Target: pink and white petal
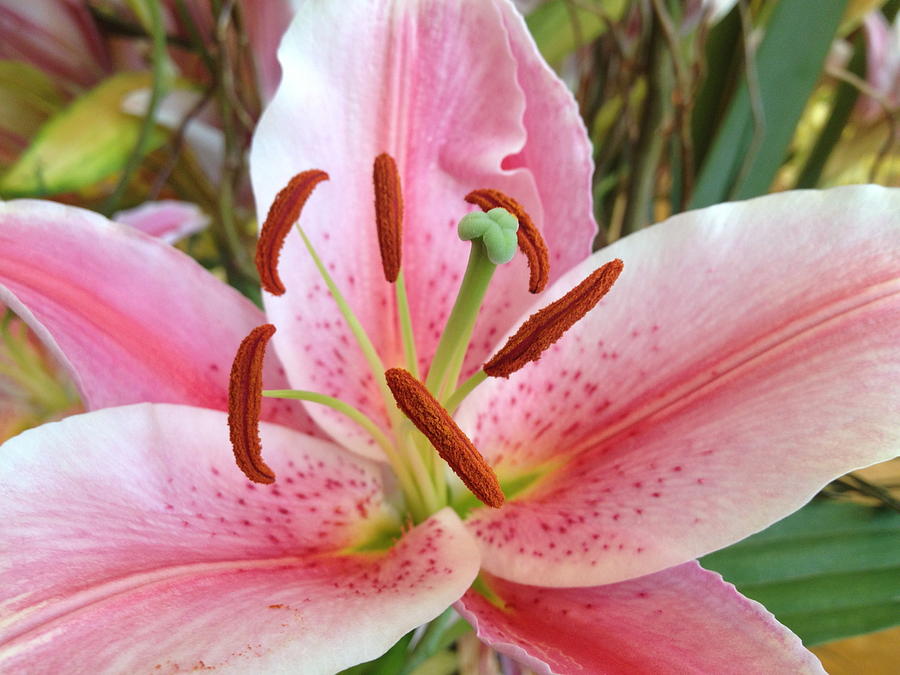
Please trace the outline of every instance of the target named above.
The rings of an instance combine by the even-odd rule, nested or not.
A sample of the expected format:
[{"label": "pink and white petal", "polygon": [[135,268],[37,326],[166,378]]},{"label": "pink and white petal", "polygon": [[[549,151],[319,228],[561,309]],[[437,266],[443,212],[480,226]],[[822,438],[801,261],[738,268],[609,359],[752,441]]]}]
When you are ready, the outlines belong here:
[{"label": "pink and white petal", "polygon": [[119,212],[113,215],[113,220],[124,224],[161,239],[170,244],[203,230],[209,223],[209,217],[194,203],[172,200],[163,200],[154,202],[147,202],[137,207]]},{"label": "pink and white petal", "polygon": [[602,673],[606,675],[667,672],[690,673],[739,673],[766,675],[773,673],[825,673],[817,659],[760,604],[742,596],[716,573],[708,572],[693,562],[642,577],[598,587],[554,589],[521,585],[485,574],[481,577],[500,607],[471,589],[456,606],[473,625],[479,638],[501,653],[505,653],[537,673]]},{"label": "pink and white petal", "polygon": [[[592,146],[573,95],[542,58],[522,17],[509,2],[498,2],[502,11],[511,49],[517,64],[517,79],[526,99],[524,122],[528,138],[520,152],[504,159],[504,169],[523,168],[530,173],[539,197],[539,210],[531,214],[540,226],[551,255],[551,283],[589,255],[597,232],[597,225],[593,217],[592,188],[593,165]],[[471,356],[472,365],[478,366],[496,343],[492,340]]]},{"label": "pink and white petal", "polygon": [[277,47],[293,15],[295,0],[272,0],[264,3],[245,1],[243,17],[250,46],[253,52],[261,97],[266,101],[272,98],[280,81],[281,71],[277,56]]},{"label": "pink and white petal", "polygon": [[[128,227],[116,224],[90,211],[51,202],[17,200],[0,204],[0,300],[27,322],[69,370],[90,409],[144,401],[183,403],[219,409],[227,407],[228,374],[239,343],[252,328],[266,321],[262,313],[239,293],[222,283],[185,254],[160,241]],[[286,401],[265,401],[263,417],[308,430],[315,428],[300,406]],[[280,387],[286,380],[274,353],[266,359],[265,386]]]},{"label": "pink and white petal", "polygon": [[9,672],[40,664],[44,672],[132,672],[157,669],[166,672],[202,667],[251,672],[285,670],[302,663],[308,672],[332,672],[383,653],[408,630],[432,618],[461,596],[477,572],[477,548],[457,516],[446,509],[379,550],[357,550],[380,535],[400,534],[401,521],[384,500],[380,468],[329,443],[274,425],[262,425],[266,460],[279,476],[272,487],[250,484],[233,465],[224,412],[164,404],[143,404],[92,412],[23,433],[0,449],[0,537],[6,544],[0,582],[0,669]]},{"label": "pink and white petal", "polygon": [[499,511],[478,510],[469,521],[482,544],[485,568],[514,581],[569,586],[609,583],[667,568],[735,542],[796,510],[829,480],[850,470],[896,456],[900,436],[900,190],[857,185],[823,192],[785,193],[683,214],[602,250],[548,293],[555,297],[600,263],[619,256],[625,271],[606,299],[541,359],[505,381],[487,382],[462,408],[458,419],[503,479],[531,471],[546,474],[532,489]]},{"label": "pink and white petal", "polygon": [[[319,186],[305,207],[301,223],[389,367],[402,361],[392,288],[384,281],[375,229],[371,167],[376,154],[387,151],[395,157],[403,180],[405,209],[403,259],[419,356],[424,366],[430,359],[467,263],[468,245],[456,238],[456,222],[471,208],[462,199],[472,188],[493,187],[511,193],[541,220],[541,198],[530,170],[520,165],[534,153],[522,151],[530,136],[524,120],[526,99],[552,93],[548,107],[565,107],[555,83],[539,83],[553,75],[537,66],[533,44],[506,30],[507,4],[475,0],[444,4],[428,0],[354,3],[352,7],[318,0],[302,3],[279,51],[283,71],[282,84],[259,124],[251,155],[251,171],[261,219],[277,193],[296,172],[314,167],[328,171],[332,180]],[[340,397],[384,421],[384,407],[366,365],[298,236],[290,235],[279,265],[288,290],[281,298],[266,297],[266,307],[280,329],[274,341],[294,386]],[[525,261],[518,259],[497,272],[475,338],[474,362],[484,357],[496,336],[507,330],[528,301]],[[323,410],[312,412],[324,428],[359,450],[363,440],[345,419]],[[558,162],[581,177],[583,156],[560,146]],[[531,59],[523,66],[529,94],[525,96],[512,44]]]}]

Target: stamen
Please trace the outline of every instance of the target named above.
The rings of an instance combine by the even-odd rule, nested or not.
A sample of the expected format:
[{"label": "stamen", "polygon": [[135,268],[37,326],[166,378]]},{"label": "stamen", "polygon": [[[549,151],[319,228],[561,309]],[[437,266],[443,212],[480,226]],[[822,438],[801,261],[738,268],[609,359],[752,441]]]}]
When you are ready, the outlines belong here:
[{"label": "stamen", "polygon": [[321,182],[329,179],[328,173],[320,170],[308,170],[295,175],[284,188],[279,192],[271,206],[262,228],[256,251],[255,261],[263,288],[273,295],[282,295],[286,290],[278,274],[277,267],[279,256],[287,235],[300,216],[302,209],[315,187]]},{"label": "stamen", "polygon": [[264,324],[253,329],[240,345],[234,360],[231,372],[229,386],[228,419],[231,441],[237,465],[250,480],[259,483],[273,483],[276,475],[263,460],[261,454],[261,443],[258,431],[262,389],[262,371],[266,345],[276,329],[272,324]]},{"label": "stamen", "polygon": [[520,224],[517,234],[519,248],[526,257],[528,262],[530,275],[529,284],[529,292],[538,293],[544,290],[549,280],[550,266],[548,249],[541,235],[528,214],[517,201],[498,190],[492,189],[479,189],[471,192],[465,197],[466,201],[479,207],[486,212],[493,208],[504,208],[515,216]]},{"label": "stamen", "polygon": [[561,338],[563,334],[597,304],[612,287],[623,268],[623,262],[618,258],[601,267],[561,298],[533,314],[506,343],[483,367],[484,372],[493,377],[507,377],[532,361],[538,360],[543,352]]},{"label": "stamen", "polygon": [[375,199],[375,210],[378,238],[385,278],[391,284],[396,281],[401,268],[403,204],[401,181],[394,159],[386,153],[381,153],[375,160],[373,170],[373,179]]},{"label": "stamen", "polygon": [[447,412],[429,392],[425,386],[402,368],[393,368],[385,371],[385,378],[399,408],[428,439],[443,459],[477,498],[488,506],[499,508],[505,500],[501,487],[493,470],[469,439],[456,424]]}]

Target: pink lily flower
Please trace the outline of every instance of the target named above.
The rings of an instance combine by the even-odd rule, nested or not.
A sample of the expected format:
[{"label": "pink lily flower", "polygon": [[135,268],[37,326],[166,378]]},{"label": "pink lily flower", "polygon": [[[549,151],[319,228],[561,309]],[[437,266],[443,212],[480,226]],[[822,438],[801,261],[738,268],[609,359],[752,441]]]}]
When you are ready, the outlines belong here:
[{"label": "pink lily flower", "polygon": [[[0,448],[0,535],[7,563],[0,571],[0,669],[50,672],[221,669],[236,672],[332,672],[379,656],[404,634],[455,604],[487,644],[539,672],[822,672],[817,660],[767,612],[692,560],[765,527],[804,504],[828,479],[893,455],[898,444],[896,380],[900,370],[900,191],[869,186],[782,194],[682,214],[591,255],[590,149],[571,97],[541,60],[509,1],[409,2],[304,3],[281,47],[282,85],[257,130],[251,164],[261,217],[294,174],[317,166],[331,174],[306,204],[300,224],[323,263],[319,270],[296,233],[288,236],[278,269],[287,292],[266,298],[267,317],[278,329],[260,377],[267,388],[309,390],[339,399],[359,413],[352,420],[329,407],[268,399],[261,406],[263,458],[276,477],[273,485],[249,483],[233,465],[226,427],[226,377],[239,342],[267,320],[260,311],[172,247],[85,211],[46,202],[18,201],[0,205],[0,298],[26,319],[69,366],[92,412],[23,433]],[[536,299],[528,294],[529,272],[522,258],[496,268],[460,371],[474,374],[533,310],[554,301],[611,258],[626,268],[607,297],[535,362],[506,377],[487,379],[450,411],[497,475],[508,502],[499,510],[483,507],[442,470],[416,478],[413,454],[402,456],[406,428],[322,279],[322,269],[333,279],[382,363],[428,373],[463,273],[468,246],[454,232],[470,190],[489,187],[514,196],[533,218],[550,252],[550,287]],[[375,227],[370,162],[385,150],[397,159],[404,201],[402,270],[417,358],[408,359],[400,289],[385,282]]]}]

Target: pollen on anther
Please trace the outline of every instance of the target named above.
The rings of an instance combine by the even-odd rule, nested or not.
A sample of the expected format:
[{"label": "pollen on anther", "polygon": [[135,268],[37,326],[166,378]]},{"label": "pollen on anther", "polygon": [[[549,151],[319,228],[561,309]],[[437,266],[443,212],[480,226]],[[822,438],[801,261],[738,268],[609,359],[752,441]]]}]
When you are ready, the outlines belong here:
[{"label": "pollen on anther", "polygon": [[328,173],[320,170],[307,170],[294,176],[289,182],[277,195],[271,206],[261,229],[260,236],[257,246],[255,260],[262,287],[272,295],[283,295],[286,289],[277,271],[278,261],[284,242],[292,227],[296,223],[307,200],[317,185],[321,182],[329,179]]},{"label": "pollen on anther", "polygon": [[560,339],[565,332],[595,306],[612,287],[623,269],[623,261],[616,259],[599,268],[565,295],[532,315],[494,356],[484,364],[483,369],[487,375],[495,377],[507,377],[528,363],[539,359],[542,353]]},{"label": "pollen on anther", "polygon": [[394,159],[388,153],[381,153],[375,160],[373,168],[373,183],[375,199],[375,209],[377,232],[385,279],[392,284],[397,280],[401,268],[403,205],[401,179]]},{"label": "pollen on anther", "polygon": [[253,329],[239,346],[231,371],[229,386],[228,421],[232,446],[237,465],[250,480],[259,483],[274,483],[275,474],[262,458],[262,452],[259,434],[259,419],[261,404],[262,382],[262,371],[266,346],[276,328],[270,324],[264,324]]},{"label": "pollen on anther", "polygon": [[503,505],[505,498],[494,471],[463,431],[458,427],[449,414],[431,394],[423,384],[402,368],[392,368],[385,372],[385,378],[399,408],[428,439],[442,458],[476,497],[486,505],[497,508]]},{"label": "pollen on anther", "polygon": [[466,201],[479,207],[486,212],[494,208],[504,208],[515,216],[520,224],[517,233],[518,246],[520,250],[526,257],[529,267],[529,292],[538,293],[544,290],[549,280],[550,268],[548,249],[540,233],[531,218],[525,210],[517,201],[500,191],[493,189],[479,189],[471,192],[465,197]]}]

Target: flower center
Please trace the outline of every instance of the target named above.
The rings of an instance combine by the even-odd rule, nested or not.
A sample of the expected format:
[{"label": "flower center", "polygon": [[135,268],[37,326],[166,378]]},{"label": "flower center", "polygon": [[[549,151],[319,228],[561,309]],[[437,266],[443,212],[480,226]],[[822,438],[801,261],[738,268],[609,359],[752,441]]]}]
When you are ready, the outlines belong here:
[{"label": "flower center", "polygon": [[488,376],[506,377],[537,358],[604,297],[620,273],[623,265],[618,259],[600,268],[567,294],[530,317],[500,351],[460,385],[460,376],[481,306],[496,267],[510,261],[518,248],[527,258],[530,270],[529,289],[533,294],[544,290],[549,280],[549,250],[530,217],[517,201],[497,190],[483,189],[470,192],[465,199],[483,210],[466,214],[457,225],[460,239],[471,242],[470,254],[459,292],[433,356],[426,380],[421,382],[401,260],[403,215],[402,181],[393,158],[384,153],[375,159],[373,174],[376,226],[385,280],[394,286],[406,368],[387,368],[298,222],[303,206],[317,184],[329,176],[315,169],[297,174],[276,197],[262,227],[256,258],[263,289],[280,296],[286,290],[276,271],[281,246],[294,225],[370,367],[389,411],[390,433],[386,433],[363,412],[341,400],[314,392],[295,390],[262,391],[262,367],[265,348],[276,328],[268,324],[254,329],[241,344],[232,369],[229,392],[229,427],[237,464],[250,480],[271,484],[276,476],[263,460],[258,429],[261,396],[289,398],[330,406],[363,427],[383,450],[396,475],[408,511],[414,522],[420,522],[451,502],[448,466],[484,505],[499,508],[506,499],[493,469],[454,421],[451,413]]}]

